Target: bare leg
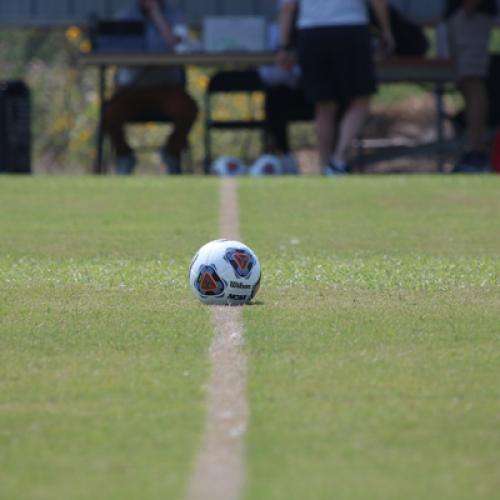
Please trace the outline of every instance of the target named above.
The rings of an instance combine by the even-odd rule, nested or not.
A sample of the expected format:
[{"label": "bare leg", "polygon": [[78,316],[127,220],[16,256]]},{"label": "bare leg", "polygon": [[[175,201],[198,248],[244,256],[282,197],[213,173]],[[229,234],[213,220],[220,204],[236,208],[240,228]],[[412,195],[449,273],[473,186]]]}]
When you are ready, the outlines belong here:
[{"label": "bare leg", "polygon": [[483,149],[484,141],[487,125],[488,99],[486,85],[480,78],[471,78],[463,79],[460,86],[465,99],[466,109],[466,122],[468,137],[468,148],[475,151]]},{"label": "bare leg", "polygon": [[130,155],[133,152],[127,140],[125,132],[125,124],[137,111],[135,106],[138,101],[137,94],[134,89],[119,89],[115,94],[106,104],[105,110],[104,127],[107,134],[108,134],[117,157]]},{"label": "bare leg", "polygon": [[333,148],[335,133],[335,119],[337,108],[337,104],[333,101],[325,101],[316,103],[315,112],[315,123],[319,149],[320,161],[322,166],[327,166],[331,159]]},{"label": "bare leg", "polygon": [[180,85],[167,87],[140,88],[128,87],[118,91],[107,104],[105,120],[106,129],[118,156],[130,154],[132,151],[126,139],[124,128],[126,123],[136,116],[146,113],[161,111],[173,121],[174,127],[172,134],[166,143],[166,150],[173,155],[178,156],[187,144],[188,135],[195,121],[197,114],[197,107],[195,102]]},{"label": "bare leg", "polygon": [[370,105],[370,96],[365,96],[363,97],[359,97],[352,100],[340,124],[340,131],[337,145],[333,157],[335,161],[345,163],[347,159],[347,153],[353,141],[359,133],[365,122],[369,113]]},{"label": "bare leg", "polygon": [[173,156],[179,157],[186,146],[188,142],[188,135],[197,117],[198,109],[195,101],[181,86],[171,87],[171,88],[163,94],[162,98],[158,99],[158,105],[163,112],[173,120],[174,126],[172,133],[167,139],[165,145],[165,150]]}]

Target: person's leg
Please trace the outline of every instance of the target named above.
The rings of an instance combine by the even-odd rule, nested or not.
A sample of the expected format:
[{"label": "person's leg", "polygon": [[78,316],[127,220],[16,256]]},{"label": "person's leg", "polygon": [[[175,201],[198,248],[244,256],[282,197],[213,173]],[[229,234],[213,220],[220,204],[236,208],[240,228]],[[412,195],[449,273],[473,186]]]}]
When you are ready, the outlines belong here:
[{"label": "person's leg", "polygon": [[463,9],[459,9],[449,21],[448,25],[450,48],[455,67],[459,87],[465,99],[466,142],[461,156],[458,160],[453,170],[454,173],[473,173],[484,172],[489,169],[489,160],[484,145],[487,126],[488,108],[488,99],[486,86],[484,82],[488,72],[489,60],[489,37],[493,23],[493,19],[485,14],[477,13],[473,16],[468,16]]},{"label": "person's leg", "polygon": [[125,157],[134,153],[126,138],[125,131],[125,124],[136,114],[137,110],[141,108],[144,95],[142,89],[126,88],[118,90],[105,105],[104,124],[104,128],[105,132],[109,137],[113,149],[117,157]]},{"label": "person's leg", "polygon": [[333,160],[341,164],[347,163],[347,155],[353,141],[357,136],[361,130],[368,116],[370,108],[370,96],[361,96],[353,99],[348,106],[340,124],[339,136],[333,156]]},{"label": "person's leg", "polygon": [[281,162],[284,174],[295,174],[299,173],[299,165],[290,147],[288,130],[288,126],[291,122],[298,121],[312,121],[314,118],[314,107],[312,103],[307,101],[302,87],[294,88],[284,85],[266,87],[266,97],[265,104],[267,128],[270,141],[270,151],[274,154],[278,156]]},{"label": "person's leg", "polygon": [[163,88],[159,97],[158,105],[161,110],[173,120],[173,131],[167,139],[164,147],[166,152],[175,157],[179,158],[182,152],[187,147],[189,133],[196,119],[198,111],[197,105],[193,98],[180,86]]},{"label": "person's leg", "polygon": [[109,136],[118,158],[129,158],[134,154],[126,139],[125,132],[125,124],[136,116],[144,113],[161,111],[174,122],[174,130],[166,142],[164,153],[172,159],[171,163],[175,163],[170,169],[180,174],[180,157],[182,150],[186,147],[188,135],[196,118],[197,112],[197,106],[195,102],[180,85],[171,87],[139,88],[124,88],[119,90],[106,105],[105,118],[105,128]]},{"label": "person's leg", "polygon": [[266,89],[265,107],[267,126],[273,153],[278,154],[287,154],[290,152],[287,129],[288,121],[288,109],[291,104],[291,95],[290,88],[282,85],[278,86],[271,86]]},{"label": "person's leg", "polygon": [[314,107],[314,115],[315,129],[318,145],[319,158],[324,174],[330,162],[335,142],[338,89],[334,64],[335,58],[335,50],[337,46],[338,30],[334,28],[323,28],[299,30],[298,48],[299,60],[302,72],[302,81],[306,99]]},{"label": "person's leg", "polygon": [[[376,78],[369,30],[363,26],[352,26],[339,31],[341,38],[338,45],[339,49],[336,53],[335,65],[339,102],[344,106],[339,106],[339,112],[344,111],[339,119],[338,134],[332,160],[332,165],[339,170],[347,170],[348,154],[354,140],[361,130],[369,114],[371,97],[376,91]],[[349,46],[349,51],[341,50],[344,46]]]},{"label": "person's leg", "polygon": [[465,100],[465,110],[467,133],[467,149],[475,151],[481,150],[484,146],[484,142],[487,125],[488,109],[488,98],[486,84],[481,78],[466,78],[461,82],[460,87]]},{"label": "person's leg", "polygon": [[335,120],[337,108],[337,105],[335,101],[322,101],[315,104],[315,123],[321,166],[326,167],[329,163],[332,157],[335,132]]}]

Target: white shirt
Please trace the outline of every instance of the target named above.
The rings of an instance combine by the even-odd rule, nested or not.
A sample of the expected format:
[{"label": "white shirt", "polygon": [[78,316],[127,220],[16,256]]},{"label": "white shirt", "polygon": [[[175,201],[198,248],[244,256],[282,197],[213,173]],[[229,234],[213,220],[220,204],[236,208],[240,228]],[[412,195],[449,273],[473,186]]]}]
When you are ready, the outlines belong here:
[{"label": "white shirt", "polygon": [[300,11],[299,15],[298,24],[299,29],[329,26],[350,25],[364,25],[368,24],[368,17],[367,4],[366,0],[299,0],[299,7]]}]

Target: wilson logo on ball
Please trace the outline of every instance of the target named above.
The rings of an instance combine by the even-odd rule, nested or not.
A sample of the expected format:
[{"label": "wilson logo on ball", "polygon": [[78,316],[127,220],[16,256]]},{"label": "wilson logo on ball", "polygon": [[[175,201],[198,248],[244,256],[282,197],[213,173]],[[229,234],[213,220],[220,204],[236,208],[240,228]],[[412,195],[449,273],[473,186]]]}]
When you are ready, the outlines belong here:
[{"label": "wilson logo on ball", "polygon": [[242,278],[246,278],[250,275],[255,264],[255,259],[251,253],[244,249],[229,248],[226,252],[224,257],[227,262],[231,265],[235,272],[237,276]]},{"label": "wilson logo on ball", "polygon": [[224,291],[225,286],[223,282],[218,275],[215,269],[211,266],[202,266],[199,271],[198,278],[196,282],[196,287],[200,294],[206,296],[216,296],[221,295]]}]

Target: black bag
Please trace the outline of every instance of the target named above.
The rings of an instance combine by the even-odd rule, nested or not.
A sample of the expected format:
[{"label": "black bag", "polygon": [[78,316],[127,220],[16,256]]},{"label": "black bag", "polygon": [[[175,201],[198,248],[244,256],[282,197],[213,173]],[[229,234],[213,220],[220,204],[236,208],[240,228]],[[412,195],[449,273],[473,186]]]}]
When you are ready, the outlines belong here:
[{"label": "black bag", "polygon": [[31,173],[31,112],[30,91],[23,81],[10,80],[12,81],[0,81],[0,173],[4,173],[27,174]]},{"label": "black bag", "polygon": [[500,125],[500,54],[492,54],[490,57],[489,73],[487,79],[487,84],[489,103],[489,125],[493,127]]}]

